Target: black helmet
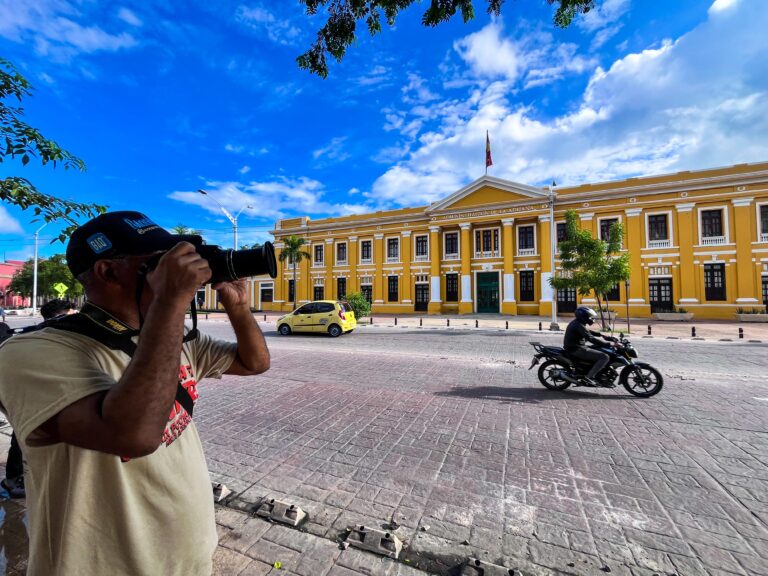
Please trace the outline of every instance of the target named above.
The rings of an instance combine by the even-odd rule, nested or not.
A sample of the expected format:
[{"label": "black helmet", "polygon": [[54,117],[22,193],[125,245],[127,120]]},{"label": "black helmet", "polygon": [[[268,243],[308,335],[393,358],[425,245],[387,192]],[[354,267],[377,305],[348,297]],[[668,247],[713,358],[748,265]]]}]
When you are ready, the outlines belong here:
[{"label": "black helmet", "polygon": [[597,314],[594,310],[586,306],[581,306],[576,309],[574,314],[577,320],[581,323],[589,325],[593,324]]}]

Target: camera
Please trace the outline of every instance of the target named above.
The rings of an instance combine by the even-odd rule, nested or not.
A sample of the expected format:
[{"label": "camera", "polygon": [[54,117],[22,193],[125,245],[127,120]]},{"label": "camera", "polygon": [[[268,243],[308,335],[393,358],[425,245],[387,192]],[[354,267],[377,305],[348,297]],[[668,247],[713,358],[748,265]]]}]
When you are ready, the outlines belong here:
[{"label": "camera", "polygon": [[[211,284],[234,281],[243,278],[267,274],[272,278],[277,277],[277,267],[273,243],[267,242],[258,248],[242,250],[225,249],[218,246],[204,244],[201,235],[178,235],[178,241],[188,242],[194,245],[198,254],[208,262],[213,274],[207,283]],[[147,268],[153,269],[163,254],[159,254],[147,263]]]},{"label": "camera", "polygon": [[273,244],[265,241],[265,244],[257,248],[243,250],[223,249],[217,246],[204,244],[196,245],[196,250],[200,256],[207,260],[212,271],[212,275],[208,283],[228,282],[248,277],[266,274],[273,278],[277,277],[277,267]]}]

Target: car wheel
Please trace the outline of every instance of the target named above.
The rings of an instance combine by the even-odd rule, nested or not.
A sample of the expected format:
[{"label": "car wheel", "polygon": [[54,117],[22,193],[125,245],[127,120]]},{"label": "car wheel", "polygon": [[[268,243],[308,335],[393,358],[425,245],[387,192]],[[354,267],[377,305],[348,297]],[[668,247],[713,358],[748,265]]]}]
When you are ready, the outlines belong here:
[{"label": "car wheel", "polygon": [[283,324],[278,327],[278,331],[281,335],[286,336],[291,334],[291,329],[287,324]]},{"label": "car wheel", "polygon": [[342,331],[341,327],[336,324],[333,324],[329,326],[328,330],[328,334],[332,337],[337,337],[341,335]]}]

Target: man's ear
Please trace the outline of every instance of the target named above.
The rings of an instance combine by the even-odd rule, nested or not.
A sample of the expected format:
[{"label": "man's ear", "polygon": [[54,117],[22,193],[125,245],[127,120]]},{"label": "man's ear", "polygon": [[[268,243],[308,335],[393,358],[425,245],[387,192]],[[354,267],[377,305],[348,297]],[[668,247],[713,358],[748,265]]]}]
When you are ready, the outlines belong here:
[{"label": "man's ear", "polygon": [[110,260],[99,260],[94,265],[92,271],[93,277],[99,282],[112,284],[113,283],[121,283],[117,272],[115,262]]}]

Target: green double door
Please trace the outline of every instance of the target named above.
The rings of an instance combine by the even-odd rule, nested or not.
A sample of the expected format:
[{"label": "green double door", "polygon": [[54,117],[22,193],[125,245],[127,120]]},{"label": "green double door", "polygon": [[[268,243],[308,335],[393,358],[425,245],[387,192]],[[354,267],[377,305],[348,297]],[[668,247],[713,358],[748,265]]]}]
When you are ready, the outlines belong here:
[{"label": "green double door", "polygon": [[500,296],[499,283],[499,274],[496,272],[484,272],[482,273],[477,273],[476,279],[477,285],[476,293],[477,303],[477,313],[499,313]]}]

